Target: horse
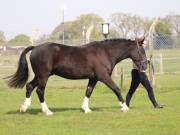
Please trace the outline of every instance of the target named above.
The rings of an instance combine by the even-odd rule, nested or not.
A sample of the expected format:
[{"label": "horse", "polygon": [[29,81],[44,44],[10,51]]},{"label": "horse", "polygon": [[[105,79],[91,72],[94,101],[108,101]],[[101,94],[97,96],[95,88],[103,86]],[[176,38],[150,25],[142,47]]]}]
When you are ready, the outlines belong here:
[{"label": "horse", "polygon": [[[31,103],[31,95],[32,91],[36,88],[36,92],[38,96],[41,105],[42,111],[47,115],[52,115],[53,113],[48,107],[45,101],[44,95],[47,82],[50,76],[55,75],[65,78],[70,79],[89,79],[84,98],[82,106],[82,110],[86,113],[93,111],[89,107],[89,99],[97,82],[99,81],[103,83],[109,87],[114,93],[117,96],[119,105],[121,106],[121,110],[124,112],[130,111],[124,100],[118,87],[114,82],[111,77],[112,71],[116,64],[125,59],[130,58],[136,65],[140,70],[146,70],[147,66],[147,60],[146,56],[145,51],[142,45],[144,41],[144,38],[136,38],[135,40],[125,39],[108,39],[101,41],[95,41],[84,45],[74,46],[70,46],[51,42],[47,42],[36,46],[30,46],[24,49],[20,56],[18,65],[17,70],[13,75],[9,76],[8,83],[8,87],[18,88],[22,88],[26,85],[26,96],[25,101],[21,104],[20,108],[20,112],[25,112],[30,107]],[[31,51],[30,57],[30,61],[32,69],[34,73],[34,78],[30,82],[26,84],[28,78],[28,64],[26,58],[26,54]]]}]

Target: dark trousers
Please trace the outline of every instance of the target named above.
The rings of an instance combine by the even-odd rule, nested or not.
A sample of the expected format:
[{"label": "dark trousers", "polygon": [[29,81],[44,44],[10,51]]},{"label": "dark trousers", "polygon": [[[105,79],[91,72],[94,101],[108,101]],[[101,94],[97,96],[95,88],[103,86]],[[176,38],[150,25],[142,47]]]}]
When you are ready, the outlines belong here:
[{"label": "dark trousers", "polygon": [[148,96],[154,107],[156,107],[158,105],[154,96],[153,89],[151,86],[147,76],[145,72],[139,72],[138,70],[134,69],[131,72],[132,78],[131,85],[126,97],[126,104],[129,106],[131,99],[133,95],[140,83],[144,86],[148,94]]}]

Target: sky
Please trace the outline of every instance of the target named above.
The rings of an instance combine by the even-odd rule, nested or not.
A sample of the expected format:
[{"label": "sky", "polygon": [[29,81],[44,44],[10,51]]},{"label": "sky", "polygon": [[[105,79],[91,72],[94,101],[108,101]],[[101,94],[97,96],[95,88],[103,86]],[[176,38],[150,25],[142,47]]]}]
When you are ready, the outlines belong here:
[{"label": "sky", "polygon": [[51,33],[54,28],[62,21],[62,9],[65,8],[65,21],[69,21],[74,19],[82,14],[91,13],[95,13],[101,16],[107,21],[111,14],[118,12],[129,13],[140,16],[147,17],[151,18],[159,16],[164,16],[172,12],[175,13],[180,14],[180,0],[88,0],[32,0],[0,0],[0,31],[4,31],[5,35],[8,40],[12,38],[18,34],[26,34],[31,36],[34,30],[38,31],[39,35],[44,33],[47,34]]}]

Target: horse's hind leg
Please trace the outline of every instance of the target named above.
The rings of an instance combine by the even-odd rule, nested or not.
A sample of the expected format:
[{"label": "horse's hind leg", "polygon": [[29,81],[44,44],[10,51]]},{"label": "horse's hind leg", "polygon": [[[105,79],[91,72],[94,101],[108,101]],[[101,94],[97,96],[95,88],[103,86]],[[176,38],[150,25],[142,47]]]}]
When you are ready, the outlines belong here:
[{"label": "horse's hind leg", "polygon": [[26,110],[30,107],[31,103],[31,94],[33,90],[37,85],[37,81],[35,77],[32,81],[26,84],[26,97],[24,102],[20,107],[20,112],[26,112]]},{"label": "horse's hind leg", "polygon": [[40,101],[42,109],[42,111],[46,113],[46,115],[53,115],[53,112],[51,112],[46,103],[45,100],[44,96],[46,84],[48,79],[48,77],[41,77],[40,79],[39,77],[37,89],[36,91]]},{"label": "horse's hind leg", "polygon": [[91,109],[89,107],[89,99],[97,82],[99,80],[92,78],[94,79],[89,79],[89,80],[86,91],[84,100],[82,105],[82,109],[83,109],[85,113],[87,113],[91,112]]}]

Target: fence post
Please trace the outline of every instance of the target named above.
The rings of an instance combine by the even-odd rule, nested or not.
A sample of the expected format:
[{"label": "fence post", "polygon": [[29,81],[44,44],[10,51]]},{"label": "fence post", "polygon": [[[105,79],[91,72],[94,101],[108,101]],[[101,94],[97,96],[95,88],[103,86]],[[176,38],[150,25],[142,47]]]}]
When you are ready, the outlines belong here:
[{"label": "fence post", "polygon": [[159,66],[160,70],[160,74],[163,74],[163,58],[162,53],[159,54],[160,64],[160,68]]},{"label": "fence post", "polygon": [[153,63],[155,62],[150,61],[149,66],[149,76],[150,82],[152,87],[155,86],[155,80],[154,71],[154,67]]}]

